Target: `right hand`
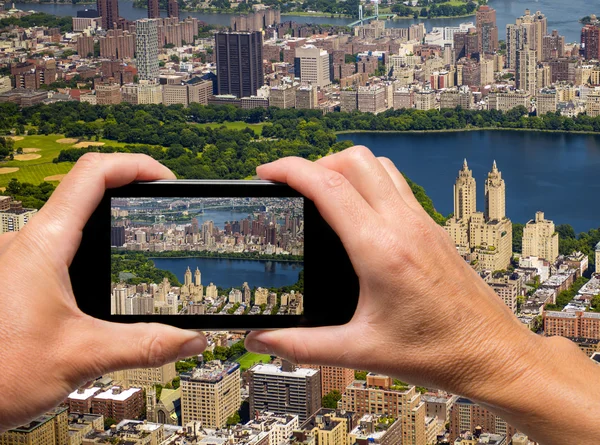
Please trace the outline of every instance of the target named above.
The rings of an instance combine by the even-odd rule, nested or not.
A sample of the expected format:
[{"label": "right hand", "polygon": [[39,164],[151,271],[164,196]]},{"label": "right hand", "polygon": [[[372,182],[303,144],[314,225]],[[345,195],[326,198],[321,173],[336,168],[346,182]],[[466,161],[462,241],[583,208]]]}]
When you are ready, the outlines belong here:
[{"label": "right hand", "polygon": [[[285,158],[257,168],[260,178],[286,183],[313,201],[325,219],[341,238],[360,281],[360,296],[357,309],[352,321],[343,326],[258,332],[251,333],[246,341],[247,348],[259,352],[269,352],[297,363],[326,364],[381,372],[418,385],[452,389],[470,394],[475,381],[492,379],[501,366],[508,371],[502,378],[510,380],[521,368],[512,366],[519,356],[509,354],[505,343],[535,346],[538,338],[522,325],[496,294],[458,254],[448,234],[430,218],[417,201],[403,176],[388,159],[375,157],[367,148],[358,146],[313,162],[297,158]],[[489,358],[491,353],[504,358],[493,367],[474,366]]]}]

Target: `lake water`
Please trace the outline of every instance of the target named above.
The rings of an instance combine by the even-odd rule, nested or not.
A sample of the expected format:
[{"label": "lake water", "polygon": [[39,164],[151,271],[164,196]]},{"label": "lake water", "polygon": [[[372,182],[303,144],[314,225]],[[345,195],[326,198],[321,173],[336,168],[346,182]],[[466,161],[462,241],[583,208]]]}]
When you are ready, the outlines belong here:
[{"label": "lake water", "polygon": [[600,136],[592,135],[511,131],[472,131],[462,132],[411,134],[387,134],[360,133],[339,135],[339,139],[351,140],[355,143],[369,147],[376,155],[389,157],[401,171],[418,184],[424,187],[439,212],[445,215],[453,212],[453,185],[465,157],[477,182],[477,210],[484,211],[484,182],[495,160],[506,184],[506,212],[513,222],[524,223],[533,218],[538,210],[544,211],[547,217],[557,224],[568,223],[578,232],[600,227],[600,208],[598,204],[600,193]]},{"label": "lake water", "polygon": [[241,288],[243,282],[247,282],[250,287],[279,287],[292,285],[297,282],[299,272],[303,269],[303,264],[299,262],[265,261],[257,260],[219,259],[211,258],[154,258],[153,261],[157,268],[173,272],[182,284],[184,280],[184,275],[188,265],[193,273],[198,266],[201,273],[202,284],[206,286],[212,283],[223,288],[234,287]]},{"label": "lake water", "polygon": [[[490,0],[489,4],[497,10],[497,24],[499,28],[499,38],[504,40],[506,24],[514,23],[516,17],[522,15],[527,7],[534,11],[540,10],[548,17],[548,30],[555,29],[565,36],[567,42],[580,42],[581,24],[577,22],[583,16],[598,12],[593,2],[587,2],[583,0],[570,0],[567,5],[564,1],[558,0]],[[96,5],[80,5],[47,3],[41,4],[16,2],[15,6],[19,9],[26,10],[34,10],[62,16],[75,16],[77,11],[87,8],[94,8]],[[455,26],[463,22],[474,21],[474,17],[460,18],[421,20],[404,19],[387,22],[386,27],[406,27],[413,23],[423,22],[428,30],[435,26]],[[357,19],[351,18],[314,17],[286,15],[282,16],[282,20],[290,20],[302,23],[345,25]],[[182,11],[181,17],[192,16],[211,24],[229,25],[232,14],[211,14]],[[119,5],[119,12],[122,17],[131,20],[147,17],[147,10],[143,8],[135,8],[131,0],[120,0]]]}]

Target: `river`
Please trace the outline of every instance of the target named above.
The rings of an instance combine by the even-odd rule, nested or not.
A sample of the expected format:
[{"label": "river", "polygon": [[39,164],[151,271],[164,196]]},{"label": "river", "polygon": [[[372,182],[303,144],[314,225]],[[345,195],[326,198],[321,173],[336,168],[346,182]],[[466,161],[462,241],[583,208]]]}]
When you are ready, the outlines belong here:
[{"label": "river", "polygon": [[453,185],[465,157],[477,182],[477,210],[484,211],[484,182],[495,159],[506,185],[506,214],[514,222],[524,223],[533,218],[538,210],[544,211],[547,218],[558,224],[571,224],[577,233],[600,227],[600,207],[597,200],[600,195],[600,136],[596,135],[515,131],[467,131],[440,133],[359,133],[339,135],[338,139],[347,139],[370,148],[377,156],[385,156],[391,159],[401,171],[418,184],[424,187],[439,212],[445,215],[453,212]]},{"label": "river", "polygon": [[202,284],[206,286],[212,283],[223,288],[236,287],[241,289],[242,283],[247,282],[250,287],[281,287],[295,284],[298,279],[298,274],[303,268],[302,262],[296,262],[228,259],[208,258],[152,258],[157,268],[173,272],[182,284],[184,280],[184,274],[189,266],[193,273],[198,266],[201,273]]},{"label": "river", "polygon": [[[504,30],[507,24],[514,23],[516,17],[522,15],[526,7],[534,11],[539,10],[547,16],[549,30],[556,29],[565,36],[567,42],[580,42],[581,24],[577,22],[582,16],[600,12],[584,0],[571,0],[566,7],[564,1],[558,0],[490,0],[489,4],[497,10],[497,24],[499,28],[499,38],[504,40],[505,34]],[[42,3],[24,3],[16,2],[15,5],[18,9],[39,11],[61,16],[75,16],[78,10],[95,7],[95,5],[83,5]],[[432,19],[422,20],[404,19],[388,21],[386,27],[406,27],[413,23],[423,22],[428,30],[435,26],[455,26],[463,22],[474,21],[474,17]],[[318,17],[286,15],[282,16],[282,20],[290,20],[302,23],[345,25],[357,19],[343,18]],[[209,14],[198,12],[190,12],[182,11],[181,17],[185,17],[189,15],[211,24],[229,25],[232,14]],[[135,8],[131,0],[120,0],[119,5],[119,12],[122,17],[131,20],[147,17],[147,10],[143,8]]]}]

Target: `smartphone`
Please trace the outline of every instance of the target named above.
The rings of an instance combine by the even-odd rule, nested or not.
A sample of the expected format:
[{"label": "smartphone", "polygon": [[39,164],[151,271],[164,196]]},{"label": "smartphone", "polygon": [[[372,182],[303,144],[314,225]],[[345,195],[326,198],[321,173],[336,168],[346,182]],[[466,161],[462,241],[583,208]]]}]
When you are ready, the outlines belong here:
[{"label": "smartphone", "polygon": [[339,325],[349,322],[355,312],[359,292],[358,279],[340,239],[323,219],[314,204],[287,185],[265,181],[233,181],[178,180],[168,181],[139,182],[108,190],[84,229],[81,245],[70,268],[71,281],[78,306],[83,312],[100,319],[123,323],[158,322],[189,329],[216,330],[244,329],[248,330]]}]

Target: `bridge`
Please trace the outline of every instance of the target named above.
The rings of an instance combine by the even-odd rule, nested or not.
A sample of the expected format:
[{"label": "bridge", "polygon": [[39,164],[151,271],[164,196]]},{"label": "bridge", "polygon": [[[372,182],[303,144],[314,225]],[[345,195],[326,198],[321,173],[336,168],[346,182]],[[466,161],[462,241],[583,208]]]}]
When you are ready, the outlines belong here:
[{"label": "bridge", "polygon": [[352,27],[356,26],[361,25],[366,22],[368,22],[374,19],[378,19],[382,18],[387,19],[395,17],[396,14],[378,14],[380,15],[375,15],[361,19],[351,23],[346,26]]}]

